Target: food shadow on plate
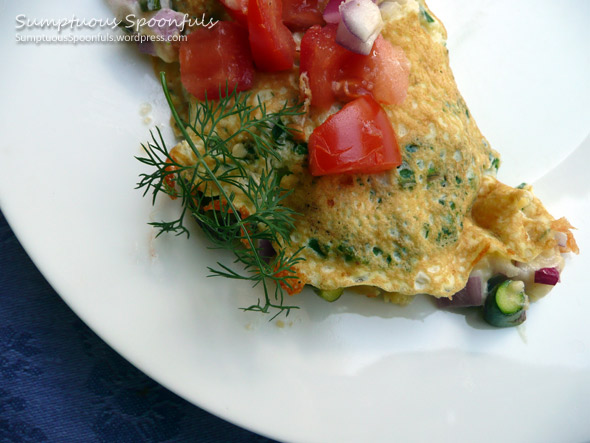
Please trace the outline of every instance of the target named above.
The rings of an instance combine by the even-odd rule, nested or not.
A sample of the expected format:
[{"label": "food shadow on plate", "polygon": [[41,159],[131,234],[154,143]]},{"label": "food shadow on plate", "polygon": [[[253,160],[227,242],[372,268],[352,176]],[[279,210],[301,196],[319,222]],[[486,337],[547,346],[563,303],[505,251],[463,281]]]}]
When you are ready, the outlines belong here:
[{"label": "food shadow on plate", "polygon": [[305,290],[301,295],[302,301],[301,306],[306,310],[309,315],[310,319],[317,321],[322,320],[334,314],[357,314],[366,317],[378,317],[386,319],[397,318],[395,317],[421,321],[438,310],[435,305],[431,303],[427,296],[419,295],[407,306],[401,306],[396,304],[384,302],[382,297],[368,297],[364,295],[356,293],[351,290],[346,290],[340,298],[332,302],[328,302],[319,297],[311,290]]},{"label": "food shadow on plate", "polygon": [[[489,324],[484,320],[482,311],[482,307],[463,307],[459,308],[451,308],[439,309],[450,314],[462,316],[469,327],[476,329],[483,330],[497,330],[498,328]],[[434,309],[438,309],[436,306],[434,301],[432,301]]]},{"label": "food shadow on plate", "polygon": [[451,308],[441,309],[437,307],[435,299],[429,295],[419,294],[406,307],[391,303],[384,302],[381,297],[367,297],[349,290],[345,291],[339,299],[333,302],[326,302],[310,290],[306,290],[301,294],[302,298],[301,308],[305,309],[311,320],[316,321],[321,321],[332,315],[351,314],[356,314],[366,317],[377,317],[385,319],[401,318],[410,320],[425,321],[427,317],[439,311],[445,312],[447,316],[462,316],[469,327],[482,330],[495,329],[484,321],[481,310],[477,307],[465,308]]}]

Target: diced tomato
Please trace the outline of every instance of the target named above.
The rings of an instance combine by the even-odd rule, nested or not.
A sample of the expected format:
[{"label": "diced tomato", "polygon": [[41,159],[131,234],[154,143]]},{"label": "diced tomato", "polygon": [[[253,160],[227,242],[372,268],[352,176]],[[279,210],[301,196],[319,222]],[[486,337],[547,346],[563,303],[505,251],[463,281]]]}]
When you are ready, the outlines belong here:
[{"label": "diced tomato", "polygon": [[335,42],[337,25],[328,25],[322,28],[315,26],[309,29],[304,35],[301,42],[300,72],[308,75],[313,105],[321,109],[329,109],[335,101],[347,102],[363,95],[371,95],[379,102],[385,104],[400,104],[405,99],[409,83],[409,63],[402,49],[398,47],[394,47],[380,35],[375,42],[370,54],[366,56],[351,52]]},{"label": "diced tomato", "polygon": [[250,46],[256,67],[262,71],[273,72],[292,69],[295,56],[295,42],[290,30],[282,23],[282,0],[249,0],[248,7],[248,26]]},{"label": "diced tomato", "polygon": [[387,115],[381,106],[369,95],[364,95],[347,104],[338,112],[329,117],[324,123],[315,129],[309,139],[309,165],[311,174],[315,176],[345,173],[375,173],[391,169],[401,164],[401,155],[394,131]]},{"label": "diced tomato", "polygon": [[248,0],[220,0],[221,3],[230,16],[238,23],[246,27],[247,27],[248,4]]},{"label": "diced tomato", "polygon": [[305,30],[314,25],[323,25],[324,23],[322,10],[323,11],[327,3],[327,0],[283,0],[283,20],[286,26],[293,30],[300,31]]},{"label": "diced tomato", "polygon": [[386,104],[401,104],[405,100],[409,84],[409,63],[402,48],[393,46],[379,34],[370,54],[366,56],[358,54],[352,54],[340,72],[341,73],[335,93],[343,102],[370,93],[378,102]]},{"label": "diced tomato", "polygon": [[338,71],[350,55],[350,51],[335,43],[335,38],[337,27],[336,25],[329,25],[322,28],[318,26],[311,27],[304,35],[301,41],[300,50],[300,73],[304,73],[308,74],[312,98],[312,105],[316,106],[322,109],[329,109],[336,100],[336,96],[332,90],[332,84],[338,75]]},{"label": "diced tomato", "polygon": [[223,96],[227,86],[230,92],[235,88],[239,91],[243,91],[252,87],[255,72],[248,42],[247,31],[238,24],[220,21],[211,29],[200,27],[194,30],[188,37],[186,41],[181,42],[179,54],[181,81],[183,85],[189,93],[202,100],[206,96],[210,99],[220,98],[220,87]]}]

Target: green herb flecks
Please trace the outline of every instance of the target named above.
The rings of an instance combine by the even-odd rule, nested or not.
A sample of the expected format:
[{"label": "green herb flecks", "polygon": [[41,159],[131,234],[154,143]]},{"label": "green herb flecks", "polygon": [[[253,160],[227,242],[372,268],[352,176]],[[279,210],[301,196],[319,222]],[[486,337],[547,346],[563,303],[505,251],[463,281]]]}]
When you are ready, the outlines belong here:
[{"label": "green herb flecks", "polygon": [[160,10],[161,8],[160,0],[139,0],[139,4],[142,11],[145,12]]},{"label": "green herb flecks", "polygon": [[421,5],[420,6],[420,11],[422,18],[423,21],[427,23],[434,23],[435,21],[434,19],[425,8]]},{"label": "green herb flecks", "polygon": [[449,244],[455,243],[457,241],[458,235],[455,225],[447,225],[441,227],[441,229],[438,233],[436,239],[437,244],[441,246],[445,246]]},{"label": "green herb flecks", "polygon": [[283,146],[288,143],[292,144],[292,149],[295,154],[300,155],[307,155],[308,151],[306,143],[294,140],[292,132],[288,130],[281,119],[279,118],[278,122],[273,127],[271,131],[272,138],[276,145]]},{"label": "green herb flecks", "polygon": [[398,175],[399,175],[398,182],[401,187],[405,189],[412,188],[416,185],[416,181],[414,171],[410,168],[406,162],[404,162],[399,166],[397,167]]},{"label": "green herb flecks", "polygon": [[432,162],[430,162],[428,166],[427,175],[427,182],[431,182],[439,177],[439,172]]},{"label": "green herb flecks", "polygon": [[[190,235],[184,221],[186,214],[195,218],[216,249],[231,250],[235,255],[234,263],[243,270],[237,271],[220,262],[217,269],[209,267],[210,275],[250,281],[254,286],[261,285],[264,290],[264,300],[242,310],[266,313],[277,310],[273,318],[283,312],[287,315],[298,306],[285,305],[282,284],[290,287],[296,276],[293,266],[302,260],[297,253],[289,256],[281,249],[269,263],[259,253],[258,244],[261,240],[281,244],[289,244],[289,235],[294,227],[294,211],[282,205],[289,192],[280,187],[280,175],[270,164],[272,159],[280,162],[280,155],[275,148],[272,132],[277,125],[288,132],[283,120],[300,113],[300,106],[285,106],[277,112],[267,112],[265,105],[260,101],[255,105],[250,105],[250,95],[226,89],[224,98],[212,101],[206,99],[196,106],[190,122],[184,121],[177,112],[166,84],[166,77],[162,71],[160,78],[169,107],[183,139],[189,146],[196,159],[196,164],[186,165],[175,160],[167,148],[159,129],[152,133],[152,140],[144,146],[146,157],[137,157],[139,161],[156,170],[152,174],[142,173],[137,188],[144,188],[144,196],[152,189],[152,204],[161,193],[180,198],[182,210],[176,220],[149,223],[159,230],[158,235],[167,232]],[[258,156],[266,160],[262,169],[254,179],[241,160],[232,154],[232,146],[238,137],[247,137]],[[220,122],[229,117],[239,120],[238,130],[226,136],[221,135]],[[254,211],[241,211],[236,201],[237,193]],[[274,290],[270,282],[276,283]]]},{"label": "green herb flecks", "polygon": [[430,226],[428,223],[424,223],[423,226],[422,232],[425,239],[428,239],[430,231]]},{"label": "green herb flecks", "polygon": [[293,150],[296,154],[304,156],[303,155],[308,155],[308,149],[307,144],[303,143],[295,143],[293,146]]},{"label": "green herb flecks", "polygon": [[344,242],[338,246],[337,250],[341,253],[344,258],[346,262],[358,261],[358,260],[355,248],[347,242]]},{"label": "green herb flecks", "polygon": [[490,152],[489,157],[490,165],[488,169],[486,171],[494,175],[496,175],[498,171],[500,164],[500,159],[492,154]]},{"label": "green herb flecks", "polygon": [[277,122],[278,124],[274,125],[271,131],[271,134],[273,139],[275,143],[279,145],[283,145],[285,142],[289,133],[286,129],[282,123],[282,120],[279,118]]},{"label": "green herb flecks", "polygon": [[326,245],[320,244],[318,240],[314,238],[311,238],[308,242],[308,247],[312,249],[319,256],[322,258],[326,258],[329,252],[329,247]]}]

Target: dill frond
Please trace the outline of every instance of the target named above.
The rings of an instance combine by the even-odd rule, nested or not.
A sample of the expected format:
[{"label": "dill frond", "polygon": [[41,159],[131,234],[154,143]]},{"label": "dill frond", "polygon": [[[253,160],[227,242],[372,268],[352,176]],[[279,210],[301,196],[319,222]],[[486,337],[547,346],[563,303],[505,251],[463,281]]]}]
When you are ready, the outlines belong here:
[{"label": "dill frond", "polygon": [[[161,194],[180,199],[181,212],[175,220],[149,223],[159,230],[158,236],[163,233],[191,234],[184,223],[186,215],[194,218],[212,243],[211,247],[233,251],[235,257],[233,267],[218,262],[216,268],[209,268],[210,275],[249,281],[255,286],[262,286],[265,298],[242,310],[267,313],[276,311],[273,318],[282,313],[286,314],[299,307],[285,304],[283,285],[291,287],[290,280],[297,278],[293,268],[301,259],[297,253],[288,256],[281,248],[271,261],[259,253],[259,242],[268,241],[282,245],[290,243],[289,236],[294,227],[295,212],[282,204],[290,192],[280,186],[283,173],[271,165],[282,160],[278,149],[292,133],[284,121],[301,114],[301,106],[297,104],[291,106],[287,103],[276,112],[268,112],[264,103],[259,100],[252,106],[250,94],[226,90],[221,99],[213,101],[206,99],[189,112],[189,121],[183,121],[174,106],[162,71],[159,77],[174,120],[184,140],[196,158],[195,164],[186,165],[176,161],[168,149],[159,128],[151,132],[151,140],[143,146],[147,156],[135,158],[154,170],[150,173],[142,173],[136,188],[144,190],[144,197],[151,189],[153,205]],[[244,159],[235,157],[231,147],[240,139],[248,139],[255,157],[261,160],[262,168],[255,178],[246,166]],[[230,134],[223,134],[221,122],[230,117],[239,122],[238,129]],[[237,195],[254,210],[246,211],[236,201]]]}]

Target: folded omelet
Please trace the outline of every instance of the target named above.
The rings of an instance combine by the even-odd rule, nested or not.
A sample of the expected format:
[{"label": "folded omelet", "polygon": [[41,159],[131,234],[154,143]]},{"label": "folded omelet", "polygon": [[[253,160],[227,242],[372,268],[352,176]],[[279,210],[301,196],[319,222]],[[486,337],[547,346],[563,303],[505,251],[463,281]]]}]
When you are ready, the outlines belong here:
[{"label": "folded omelet", "polygon": [[[444,27],[423,1],[408,0],[391,8],[381,35],[391,43],[403,49],[410,63],[409,87],[403,104],[383,106],[395,130],[403,159],[401,166],[383,173],[312,176],[309,172],[305,153],[283,152],[281,165],[291,172],[281,180],[281,186],[292,191],[285,203],[298,213],[290,243],[274,245],[291,253],[298,251],[303,260],[297,264],[297,276],[305,283],[321,289],[356,288],[368,295],[384,295],[386,300],[405,304],[417,293],[431,294],[436,297],[450,297],[463,288],[474,269],[518,275],[520,263],[532,267],[564,267],[561,253],[578,250],[566,219],[554,220],[527,185],[516,189],[499,182],[495,177],[500,158],[480,132],[473,117],[459,92],[450,68]],[[270,111],[281,108],[285,102],[309,98],[305,85],[300,83],[299,72],[296,66],[291,72],[257,74],[252,97],[264,101]],[[306,106],[305,113],[290,123],[300,129],[303,140],[307,141],[312,130],[338,109],[318,111]],[[171,152],[180,163],[193,164],[197,159],[184,141]],[[528,295],[542,294],[545,286],[530,280],[526,282]],[[229,120],[225,124],[229,133],[235,123]],[[259,166],[253,162],[250,167],[254,176]]]}]

